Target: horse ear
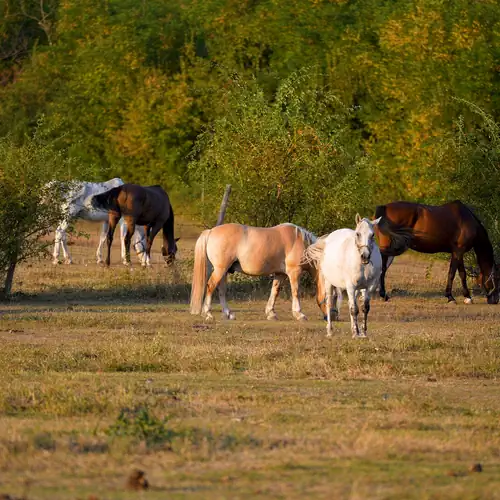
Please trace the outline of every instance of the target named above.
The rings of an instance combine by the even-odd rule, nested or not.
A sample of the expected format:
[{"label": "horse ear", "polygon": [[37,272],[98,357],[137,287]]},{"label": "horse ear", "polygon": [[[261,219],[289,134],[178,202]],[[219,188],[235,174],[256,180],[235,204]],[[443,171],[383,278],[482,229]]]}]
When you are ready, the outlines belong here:
[{"label": "horse ear", "polygon": [[175,242],[179,241],[180,239],[180,237],[176,238],[175,237]]},{"label": "horse ear", "polygon": [[372,224],[375,225],[379,224],[382,218],[382,216],[380,216],[380,217],[372,221]]},{"label": "horse ear", "polygon": [[359,214],[360,213],[357,213],[355,218],[356,224],[356,225],[360,223],[362,219]]}]

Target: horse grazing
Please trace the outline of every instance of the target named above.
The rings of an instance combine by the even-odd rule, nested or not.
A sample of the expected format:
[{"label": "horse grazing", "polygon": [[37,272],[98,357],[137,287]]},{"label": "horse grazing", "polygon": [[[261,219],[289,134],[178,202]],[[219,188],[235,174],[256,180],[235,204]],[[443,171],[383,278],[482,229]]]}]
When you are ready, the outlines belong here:
[{"label": "horse grazing", "polygon": [[[66,183],[60,183],[56,181],[51,181],[45,186],[44,203],[49,203],[57,184],[63,187],[61,212],[64,216],[55,230],[55,242],[53,254],[53,264],[58,264],[61,246],[66,264],[71,264],[72,260],[68,249],[66,232],[71,220],[78,219],[93,221],[102,221],[103,223],[100,239],[96,254],[97,263],[103,263],[102,248],[107,237],[108,229],[108,213],[99,210],[95,210],[91,204],[92,196],[102,193],[113,187],[123,185],[123,181],[117,177],[108,181],[100,183],[73,181]],[[142,228],[137,228],[134,238],[134,246],[141,262],[145,257],[145,236]],[[127,228],[124,222],[120,220],[122,251],[122,259],[125,264],[125,246],[124,239]]]},{"label": "horse grazing", "polygon": [[466,273],[463,258],[467,251],[474,249],[480,269],[479,281],[486,291],[488,304],[497,304],[499,300],[498,277],[492,246],[485,228],[477,216],[461,201],[457,200],[440,206],[432,206],[400,201],[376,207],[375,217],[384,217],[377,229],[379,243],[382,255],[382,271],[380,289],[380,296],[388,300],[385,285],[385,275],[387,270],[388,259],[402,254],[409,248],[421,253],[432,253],[443,252],[451,254],[451,258],[445,295],[449,302],[456,303],[451,291],[457,268],[461,279],[465,304],[473,303],[467,284]]},{"label": "horse grazing", "polygon": [[173,263],[177,249],[176,242],[179,240],[174,238],[174,214],[167,193],[158,185],[145,187],[134,184],[123,184],[93,197],[91,203],[94,208],[108,211],[109,228],[107,235],[107,241],[108,251],[105,265],[110,266],[110,250],[116,225],[121,217],[125,220],[127,228],[125,239],[125,247],[126,261],[130,265],[130,243],[136,226],[144,226],[146,236],[145,265],[150,265],[151,248],[155,237],[161,228],[163,231],[163,239],[162,254],[167,264]]},{"label": "horse grazing", "polygon": [[[371,221],[356,214],[356,229],[339,229],[319,239],[305,250],[304,257],[305,262],[311,262],[318,267],[326,289],[327,329],[327,337],[332,336],[332,296],[336,304],[334,308],[338,311],[342,290],[346,290],[349,300],[352,337],[366,337],[367,329],[367,318],[370,307],[370,294],[377,288],[382,268],[382,258],[378,247],[374,239],[374,227],[379,223],[380,219]],[[358,325],[358,314],[357,295],[360,290],[362,295],[362,310],[364,314],[361,334]]]},{"label": "horse grazing", "polygon": [[[234,314],[230,311],[226,299],[227,273],[242,272],[248,275],[257,276],[275,274],[270,296],[265,309],[267,320],[277,319],[274,309],[276,298],[287,275],[290,280],[292,296],[292,315],[299,320],[307,320],[306,316],[302,313],[298,293],[300,276],[302,272],[316,273],[309,263],[301,263],[303,251],[317,239],[313,234],[302,228],[293,224],[287,223],[269,228],[263,228],[231,223],[218,226],[202,232],[196,243],[190,307],[191,314],[202,314],[208,319],[213,319],[211,311],[212,295],[217,287],[219,291],[219,297],[224,318],[235,319]],[[324,287],[321,280],[317,280],[317,302],[325,315]],[[207,269],[209,261],[214,268],[207,282]]]}]

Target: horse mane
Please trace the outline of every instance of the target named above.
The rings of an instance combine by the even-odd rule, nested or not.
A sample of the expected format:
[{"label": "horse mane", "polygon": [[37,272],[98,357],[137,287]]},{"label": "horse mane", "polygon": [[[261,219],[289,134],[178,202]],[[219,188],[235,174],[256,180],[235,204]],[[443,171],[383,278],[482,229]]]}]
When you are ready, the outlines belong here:
[{"label": "horse mane", "polygon": [[[468,212],[474,219],[482,230],[483,236],[485,240],[484,242],[486,247],[486,251],[491,254],[491,256],[494,266],[496,266],[494,252],[493,247],[491,242],[486,228],[482,222],[479,217],[471,206],[465,204],[459,200],[455,200],[455,203],[458,203],[465,208]],[[478,265],[479,261],[478,251],[481,252],[475,245],[474,247],[473,247],[478,258]]]},{"label": "horse mane", "polygon": [[309,231],[302,227],[292,223],[287,223],[283,224],[286,225],[294,227],[296,231],[296,235],[300,234],[305,245],[307,247],[315,243],[318,239],[315,234]]},{"label": "horse mane", "polygon": [[382,217],[377,227],[381,233],[390,238],[390,246],[383,251],[389,255],[400,255],[406,251],[410,246],[414,233],[412,228],[394,224],[386,217],[386,205],[376,206],[375,217],[376,218]]},{"label": "horse mane", "polygon": [[477,214],[475,212],[474,208],[471,206],[464,203],[459,200],[455,200],[454,204],[455,203],[457,203],[463,206],[473,217],[482,229],[485,231],[485,232],[487,236],[487,231],[484,225]]}]

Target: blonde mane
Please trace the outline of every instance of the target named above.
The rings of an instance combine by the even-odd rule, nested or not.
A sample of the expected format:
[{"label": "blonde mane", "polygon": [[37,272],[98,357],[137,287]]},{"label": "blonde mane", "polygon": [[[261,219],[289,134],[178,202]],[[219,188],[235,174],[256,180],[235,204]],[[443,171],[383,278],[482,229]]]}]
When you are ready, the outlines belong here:
[{"label": "blonde mane", "polygon": [[304,228],[292,223],[284,223],[283,225],[291,226],[295,228],[297,237],[300,234],[304,243],[307,247],[313,244],[317,241],[318,238],[313,233],[309,231]]}]

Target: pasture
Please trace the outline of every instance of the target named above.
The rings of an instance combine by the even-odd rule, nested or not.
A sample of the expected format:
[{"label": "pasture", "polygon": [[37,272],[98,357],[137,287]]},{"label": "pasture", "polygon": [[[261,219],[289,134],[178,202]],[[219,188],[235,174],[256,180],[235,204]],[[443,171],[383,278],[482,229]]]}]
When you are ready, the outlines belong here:
[{"label": "pasture", "polygon": [[[288,291],[282,292],[275,307],[280,321],[266,321],[264,311],[271,280],[252,280],[236,275],[227,294],[237,321],[222,321],[216,301],[213,324],[187,313],[193,246],[200,229],[184,224],[176,225],[179,249],[175,268],[165,268],[159,251],[160,237],[155,243],[151,270],[141,270],[134,255],[132,271],[119,264],[119,244],[115,241],[111,269],[100,268],[93,262],[100,226],[88,223],[77,226],[91,234],[90,240],[79,238],[71,248],[74,266],[53,266],[49,260],[22,266],[16,276],[14,301],[0,305],[0,492],[32,499],[134,499],[226,498],[451,499],[500,498],[500,402],[498,386],[500,371],[500,306],[487,305],[485,296],[476,296],[474,305],[464,306],[456,289],[457,305],[447,305],[443,295],[448,265],[411,254],[398,257],[386,276],[390,302],[374,298],[368,321],[368,339],[352,340],[346,299],[331,339],[325,338],[325,324],[312,296],[306,294],[301,304],[310,321],[302,323],[292,319]],[[124,485],[134,467],[145,471],[151,488],[146,492],[130,491]],[[483,472],[467,472],[474,463],[482,463]]]}]

